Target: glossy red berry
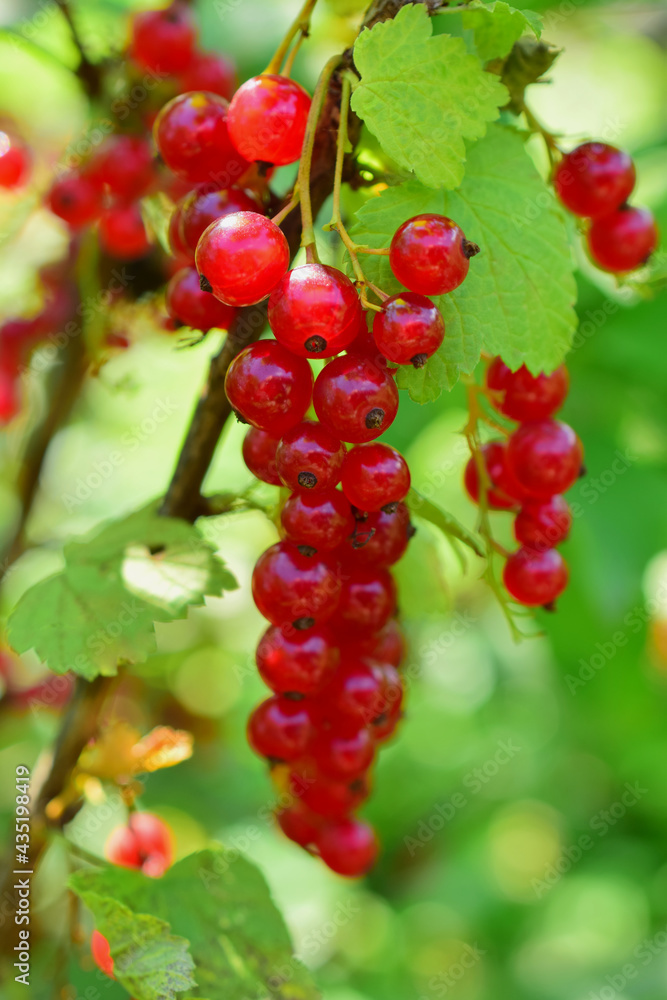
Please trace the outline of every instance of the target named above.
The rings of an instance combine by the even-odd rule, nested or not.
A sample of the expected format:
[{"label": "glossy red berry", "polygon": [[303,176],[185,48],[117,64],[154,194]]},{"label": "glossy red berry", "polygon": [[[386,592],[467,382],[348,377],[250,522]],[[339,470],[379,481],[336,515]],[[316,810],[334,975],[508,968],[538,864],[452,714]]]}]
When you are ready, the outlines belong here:
[{"label": "glossy red berry", "polygon": [[25,144],[5,131],[0,130],[0,187],[12,190],[21,186],[28,180],[31,168],[31,157]]},{"label": "glossy red berry", "polygon": [[423,367],[430,356],[436,352],[441,345],[445,335],[445,324],[439,311],[431,300],[422,295],[412,292],[406,292],[391,297],[383,303],[382,311],[375,314],[373,325],[373,337],[379,351],[391,362],[398,364],[411,364],[417,368]]},{"label": "glossy red berry", "polygon": [[243,458],[248,469],[255,477],[268,484],[280,486],[281,482],[277,469],[276,452],[280,439],[273,436],[266,431],[254,427],[250,427],[244,439],[242,448]]},{"label": "glossy red berry", "polygon": [[229,115],[229,127],[231,138],[239,152],[248,160],[281,165],[292,163],[300,157],[311,100],[307,92],[298,84],[289,78],[273,74],[263,74],[246,81],[238,90],[231,101]]},{"label": "glossy red berry", "polygon": [[[330,490],[338,484],[346,451],[341,441],[325,425],[312,421],[303,421],[290,429],[283,436],[278,447],[276,456],[279,475],[283,483],[293,491],[306,490],[318,493]],[[307,365],[307,361],[298,362]]]},{"label": "glossy red berry", "polygon": [[551,605],[564,590],[568,580],[568,569],[560,553],[554,548],[539,551],[531,548],[520,548],[507,559],[503,573],[503,583],[510,594],[518,603],[528,606],[538,606]]},{"label": "glossy red berry", "polygon": [[374,742],[367,728],[356,723],[345,724],[341,722],[334,731],[321,731],[312,743],[312,753],[317,767],[325,775],[335,780],[348,782],[362,776],[370,766],[374,757]]},{"label": "glossy red berry", "polygon": [[287,270],[289,263],[289,248],[284,234],[272,221],[255,212],[237,212],[214,222],[203,233],[196,250],[196,262],[203,288],[212,291],[215,296],[231,305],[245,306],[257,303],[269,296]]},{"label": "glossy red berry", "polygon": [[[481,457],[491,484],[487,490],[486,499],[488,508],[502,510],[516,508],[525,497],[525,491],[515,479],[508,467],[506,446],[503,442],[495,441],[481,446]],[[464,474],[464,485],[471,500],[475,503],[479,504],[481,494],[478,465],[475,456],[471,456],[466,466]]]},{"label": "glossy red berry", "polygon": [[195,268],[187,267],[180,270],[171,278],[166,291],[166,304],[169,315],[174,319],[194,329],[206,332],[213,328],[228,330],[236,313],[234,308],[223,303],[208,293],[201,291],[198,274]]},{"label": "glossy red berry", "polygon": [[401,225],[394,235],[390,246],[389,263],[396,278],[411,291],[425,295],[438,295],[453,291],[462,283],[468,272],[470,258],[479,252],[479,247],[467,240],[460,227],[449,218],[435,214],[423,214],[411,218]]},{"label": "glossy red berry", "polygon": [[181,92],[202,91],[216,94],[230,101],[238,82],[235,63],[227,56],[222,54],[201,52],[196,53],[185,73],[181,77],[179,83]]},{"label": "glossy red berry", "polygon": [[258,755],[271,760],[289,761],[296,760],[303,755],[313,735],[313,727],[307,703],[278,696],[273,696],[260,704],[253,712],[248,722],[247,735],[251,747]]},{"label": "glossy red berry", "polygon": [[276,820],[282,831],[289,839],[305,848],[314,843],[318,835],[322,820],[302,802],[297,800],[287,808],[276,813]]},{"label": "glossy red berry", "polygon": [[301,421],[310,404],[313,382],[312,373],[308,362],[291,354],[275,341],[260,341],[244,349],[230,364],[225,380],[225,390],[231,406],[245,421],[276,436],[282,435],[290,428]]},{"label": "glossy red berry", "polygon": [[397,668],[387,662],[377,666],[376,668],[382,679],[382,692],[379,707],[380,711],[371,722],[371,734],[375,741],[380,742],[387,740],[394,732],[402,716],[402,708],[404,693],[403,683]]},{"label": "glossy red berry", "polygon": [[556,495],[545,501],[529,503],[522,507],[514,522],[514,533],[517,540],[521,545],[539,550],[555,547],[568,537],[572,523],[572,514],[566,500],[561,495]]},{"label": "glossy red berry", "polygon": [[255,603],[261,614],[275,625],[294,624],[297,629],[304,629],[326,622],[335,612],[340,599],[341,581],[331,564],[322,557],[302,555],[291,543],[281,542],[274,545],[261,555],[254,569],[252,580],[252,590]]},{"label": "glossy red berry", "polygon": [[569,377],[566,367],[562,365],[549,375],[541,374],[533,376],[524,365],[513,373],[498,356],[488,368],[486,376],[486,385],[494,394],[492,402],[495,408],[509,418],[521,422],[547,419],[560,409],[567,395],[569,384]]},{"label": "glossy red berry", "polygon": [[286,539],[301,549],[302,546],[320,553],[335,550],[354,529],[355,522],[349,502],[341,492],[334,489],[312,493],[302,490],[292,494],[285,504],[281,512],[281,523]]},{"label": "glossy red berry", "polygon": [[[387,663],[397,667],[403,662],[406,652],[406,646],[405,637],[401,628],[397,621],[391,618],[382,629],[370,636],[359,637],[351,646],[351,650],[357,654],[362,654],[382,663]],[[341,655],[345,656],[347,652],[343,651]]]},{"label": "glossy red berry", "polygon": [[554,186],[561,203],[575,215],[588,218],[596,218],[611,212],[626,202],[634,187],[636,178],[634,165],[629,154],[605,143],[589,142],[581,145],[563,157],[556,170],[554,177]]},{"label": "glossy red berry", "polygon": [[316,845],[322,860],[330,869],[340,875],[348,877],[361,877],[369,871],[376,861],[378,850],[377,839],[374,831],[370,825],[357,819],[349,818],[325,825],[317,836]]},{"label": "glossy red berry", "polygon": [[332,267],[314,262],[289,270],[271,294],[268,307],[269,324],[277,340],[294,353],[306,357],[327,357],[338,353],[353,341],[358,332],[362,310],[355,286],[342,272]]},{"label": "glossy red berry", "polygon": [[390,573],[386,569],[364,568],[351,571],[344,576],[340,600],[334,621],[342,626],[344,635],[374,632],[382,628],[396,611],[396,585]]},{"label": "glossy red berry", "polygon": [[260,675],[266,684],[277,694],[297,694],[312,696],[320,691],[336,670],[340,660],[340,655],[332,633],[327,627],[314,627],[301,631],[291,628],[283,629],[272,626],[264,634],[259,643],[256,654],[256,661]]},{"label": "glossy red berry", "polygon": [[86,175],[99,185],[103,185],[117,198],[129,201],[133,201],[143,196],[152,185],[155,175],[152,150],[148,141],[141,136],[118,135],[109,137],[93,155],[85,171]]},{"label": "glossy red berry", "polygon": [[592,222],[587,234],[588,246],[593,262],[604,271],[621,274],[635,270],[646,263],[658,244],[658,230],[652,213],[646,209],[627,206],[621,208]]},{"label": "glossy red berry", "polygon": [[383,443],[374,442],[369,444],[360,445],[346,454],[341,479],[343,491],[352,505],[363,511],[374,512],[386,506],[395,504],[404,499],[410,489],[410,474],[406,461],[397,450]]},{"label": "glossy red berry", "polygon": [[114,963],[110,951],[110,946],[108,940],[98,931],[94,929],[91,936],[91,954],[94,962],[101,971],[110,978],[114,979]]},{"label": "glossy red berry", "polygon": [[181,236],[187,252],[195,254],[199,240],[209,225],[219,219],[237,212],[261,212],[261,207],[258,201],[245,191],[239,188],[231,188],[211,191],[205,188],[201,190],[194,190],[183,201],[181,213]]},{"label": "glossy red berry", "polygon": [[138,202],[127,205],[123,204],[117,204],[106,210],[101,216],[99,226],[99,238],[102,249],[111,256],[123,260],[135,260],[144,256],[150,251],[151,247]]},{"label": "glossy red berry", "polygon": [[193,58],[197,34],[195,22],[190,6],[186,3],[176,0],[168,8],[160,10],[148,10],[135,14],[132,24],[132,34],[130,48],[133,59],[143,67],[152,71],[168,74],[178,74],[187,69]]},{"label": "glossy red berry", "polygon": [[100,189],[95,183],[79,173],[71,172],[55,182],[48,193],[46,200],[48,206],[53,213],[62,219],[74,230],[78,230],[92,223],[99,215],[102,209]]},{"label": "glossy red berry", "polygon": [[361,318],[357,334],[354,340],[347,349],[347,354],[351,356],[360,356],[370,360],[377,367],[393,376],[398,370],[395,365],[390,365],[385,357],[380,351],[367,324],[367,314],[363,313]]},{"label": "glossy red berry", "polygon": [[335,729],[336,720],[342,718],[368,724],[379,714],[383,687],[383,677],[371,660],[358,657],[346,657],[341,666],[322,694],[325,712]]},{"label": "glossy red berry", "polygon": [[311,759],[296,765],[290,777],[290,786],[293,795],[318,817],[333,819],[344,817],[359,807],[368,796],[370,789],[370,785],[366,774],[350,780],[338,780],[324,776]]},{"label": "glossy red berry", "polygon": [[170,217],[168,229],[168,237],[169,249],[174,256],[182,259],[190,261],[194,264],[194,249],[190,250],[184,243],[182,228],[182,215],[185,202],[182,200],[175,207]]},{"label": "glossy red berry", "polygon": [[136,812],[129,815],[127,825],[118,827],[110,834],[105,846],[105,853],[112,863],[125,867],[141,869],[145,874],[154,877],[160,877],[173,861],[173,849],[169,829],[163,821],[153,814]]},{"label": "glossy red berry", "polygon": [[345,563],[350,566],[386,568],[397,562],[403,555],[414,530],[411,524],[409,510],[403,503],[399,503],[395,510],[372,512],[363,520],[356,521],[353,532],[346,538],[340,553]]},{"label": "glossy red berry", "polygon": [[357,444],[371,441],[388,429],[397,414],[399,397],[394,380],[369,358],[352,355],[347,355],[336,359],[326,365],[317,378],[314,389],[313,402],[318,418],[344,441]]},{"label": "glossy red berry", "polygon": [[220,189],[228,187],[235,183],[248,168],[249,164],[235,149],[228,134],[227,121],[228,104],[224,99],[214,94],[197,91],[180,95],[170,101],[161,109],[154,126],[154,137],[159,151],[166,165],[175,173],[193,183],[208,182]]},{"label": "glossy red berry", "polygon": [[523,424],[510,437],[507,447],[507,467],[526,493],[533,497],[545,499],[566,492],[580,476],[583,456],[583,450],[579,438],[571,427],[561,422],[548,420]]}]

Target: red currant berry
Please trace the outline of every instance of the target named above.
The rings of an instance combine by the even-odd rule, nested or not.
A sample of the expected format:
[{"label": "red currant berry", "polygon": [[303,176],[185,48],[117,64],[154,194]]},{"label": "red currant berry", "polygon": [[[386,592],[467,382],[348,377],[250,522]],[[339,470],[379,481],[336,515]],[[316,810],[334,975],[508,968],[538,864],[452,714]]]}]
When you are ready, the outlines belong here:
[{"label": "red currant berry", "polygon": [[248,168],[249,164],[237,152],[230,139],[227,127],[228,104],[224,99],[214,94],[197,91],[180,95],[170,101],[161,109],[154,126],[154,137],[159,151],[166,165],[175,173],[193,183],[202,182],[214,183],[218,188],[230,187]]},{"label": "red currant berry", "polygon": [[370,632],[375,632],[384,626],[396,610],[396,585],[390,573],[386,569],[363,568],[352,571],[344,581],[336,614],[335,621],[343,626],[346,634]]},{"label": "red currant berry", "polygon": [[376,313],[373,325],[373,337],[379,351],[391,362],[398,364],[411,364],[417,368],[423,367],[429,357],[437,351],[445,337],[445,324],[439,311],[429,298],[411,291],[390,297],[384,302],[381,312]]},{"label": "red currant berry", "polygon": [[554,177],[555,190],[562,204],[575,215],[587,218],[596,218],[613,211],[625,202],[634,188],[636,178],[634,165],[629,154],[605,143],[589,142],[581,145],[563,157],[556,170]]},{"label": "red currant berry", "polygon": [[395,509],[387,512],[381,510],[370,514],[362,521],[356,521],[354,530],[348,537],[342,547],[340,553],[347,566],[386,568],[397,562],[404,553],[415,529],[411,526],[409,509],[400,502]]},{"label": "red currant berry", "polygon": [[114,963],[110,951],[110,946],[108,940],[98,931],[94,929],[91,936],[91,953],[93,960],[99,969],[107,976],[112,979],[114,978]]},{"label": "red currant berry", "polygon": [[404,499],[410,488],[410,473],[404,458],[397,450],[383,443],[374,442],[369,444],[360,445],[346,454],[341,479],[343,491],[352,505],[363,511],[373,512],[387,506],[395,504]]},{"label": "red currant berry", "polygon": [[330,564],[321,557],[304,555],[289,543],[281,542],[274,545],[261,555],[253,571],[252,588],[255,603],[261,614],[275,625],[294,624],[297,629],[305,629],[326,622],[335,612],[340,599],[341,581]]},{"label": "red currant berry", "polygon": [[320,691],[336,670],[341,656],[332,634],[327,627],[310,628],[304,631],[282,629],[272,626],[264,634],[259,643],[256,654],[256,661],[260,675],[265,683],[277,694],[298,694],[310,697]]},{"label": "red currant berry", "polygon": [[426,295],[438,295],[453,291],[463,282],[468,272],[470,258],[479,252],[479,247],[466,239],[460,227],[450,219],[436,214],[423,214],[411,218],[401,225],[394,235],[390,246],[389,263],[396,278],[411,291]]},{"label": "red currant berry", "polygon": [[255,212],[237,212],[213,222],[203,233],[196,250],[196,261],[203,288],[212,291],[215,296],[231,305],[245,306],[257,303],[268,297],[285,273],[289,264],[289,248],[284,234],[272,221]]},{"label": "red currant berry", "polygon": [[168,242],[171,253],[176,257],[189,260],[194,264],[194,249],[190,250],[185,244],[183,239],[182,222],[182,215],[185,202],[182,200],[175,207],[170,217],[168,231]]},{"label": "red currant berry", "polygon": [[206,332],[213,328],[228,330],[236,312],[234,308],[226,305],[208,293],[201,291],[198,274],[195,268],[187,267],[178,271],[171,279],[167,287],[166,296],[167,311],[172,318],[194,329]]},{"label": "red currant berry", "polygon": [[340,729],[329,732],[322,732],[317,736],[312,745],[313,756],[317,767],[325,775],[335,780],[348,782],[360,777],[368,770],[374,758],[374,742],[367,728],[358,728],[358,724],[343,724],[341,719]]},{"label": "red currant berry", "polygon": [[320,773],[310,761],[304,766],[300,766],[292,773],[290,781],[292,791],[316,816],[331,819],[343,818],[359,807],[368,796],[370,791],[369,783],[366,774],[351,781],[340,781],[329,778]]},{"label": "red currant berry", "polygon": [[[494,441],[483,445],[481,449],[482,460],[491,484],[486,493],[487,506],[492,509],[504,510],[518,507],[526,492],[514,478],[507,465],[507,449],[505,443]],[[481,494],[478,465],[475,456],[471,456],[466,466],[464,474],[464,484],[469,497],[475,504],[479,504]]]},{"label": "red currant berry", "polygon": [[167,74],[178,74],[187,69],[193,58],[197,32],[193,15],[188,3],[176,1],[164,10],[148,10],[135,14],[132,25],[131,52],[132,58],[142,67],[155,72]]},{"label": "red currant berry", "polygon": [[317,552],[331,551],[337,548],[354,529],[355,522],[350,505],[342,492],[333,489],[325,491],[319,491],[313,494],[302,490],[292,494],[283,507],[281,514],[281,523],[287,540],[300,548],[304,546]]},{"label": "red currant berry", "polygon": [[27,147],[19,140],[11,136],[7,132],[0,130],[0,188],[13,189],[19,187],[27,181],[31,168],[31,159]]},{"label": "red currant berry", "polygon": [[348,877],[361,877],[371,869],[376,861],[378,850],[377,839],[374,831],[370,825],[357,819],[352,818],[325,825],[318,835],[316,845],[323,862],[333,871],[340,875]]},{"label": "red currant berry", "polygon": [[133,201],[143,196],[152,185],[155,175],[152,152],[148,141],[141,136],[119,135],[109,137],[94,154],[85,171],[86,175],[98,185],[105,185],[113,195],[120,199]]},{"label": "red currant berry", "polygon": [[517,540],[521,545],[538,550],[542,550],[555,547],[568,537],[572,523],[572,515],[568,504],[562,496],[556,495],[546,501],[529,503],[522,507],[514,522],[514,533]]},{"label": "red currant berry", "polygon": [[113,257],[123,260],[134,260],[143,257],[150,251],[151,247],[138,203],[133,203],[128,205],[120,204],[115,205],[105,211],[101,217],[99,227],[100,244],[104,251]]},{"label": "red currant berry", "polygon": [[321,818],[314,813],[302,802],[296,801],[287,808],[276,813],[276,820],[282,831],[290,840],[305,848],[314,843],[318,835],[321,824]]},{"label": "red currant berry", "polygon": [[98,186],[81,174],[71,172],[54,183],[47,196],[47,204],[51,211],[66,222],[71,229],[76,230],[83,228],[95,220],[100,214],[102,208],[100,190]]},{"label": "red currant berry", "polygon": [[[372,636],[358,638],[350,648],[352,652],[357,655],[361,654],[381,663],[385,663],[398,667],[403,662],[406,652],[405,636],[398,622],[392,617],[384,627]],[[347,654],[347,647],[340,653],[343,660]]]},{"label": "red currant berry", "polygon": [[129,816],[127,825],[118,827],[110,835],[105,846],[105,854],[112,863],[125,867],[141,869],[145,874],[154,877],[160,877],[173,861],[173,851],[169,829],[163,821],[153,814],[136,812]]},{"label": "red currant berry", "polygon": [[346,452],[342,442],[323,425],[314,421],[303,421],[284,434],[277,449],[277,459],[278,473],[283,483],[293,491],[307,490],[319,493],[333,489],[340,480],[342,467]]},{"label": "red currant berry", "polygon": [[195,253],[199,240],[209,225],[221,218],[239,212],[261,213],[261,206],[257,200],[241,188],[230,188],[223,190],[211,190],[193,191],[183,202],[181,221],[181,230],[183,241],[187,252]]},{"label": "red currant berry", "polygon": [[398,391],[392,378],[369,358],[348,355],[336,359],[326,365],[317,378],[314,391],[313,402],[317,415],[341,440],[358,444],[371,441],[389,428],[397,413],[399,400]]},{"label": "red currant berry", "polygon": [[300,157],[311,100],[308,94],[300,85],[288,78],[272,74],[264,74],[246,81],[237,91],[231,101],[229,113],[229,125],[230,135],[237,149],[247,160],[282,165],[292,163]]},{"label": "red currant berry", "polygon": [[503,571],[503,582],[510,595],[520,604],[528,606],[550,606],[565,589],[568,579],[568,569],[560,553],[555,549],[535,550],[531,548],[520,548],[508,558]]},{"label": "red currant berry", "polygon": [[381,683],[380,699],[376,705],[376,714],[372,721],[371,735],[377,740],[382,740],[392,733],[401,717],[404,694],[403,682],[397,668],[389,663],[377,663],[375,669]]},{"label": "red currant berry", "polygon": [[251,426],[245,436],[242,448],[243,457],[247,467],[256,478],[271,485],[281,486],[281,481],[277,469],[276,451],[280,440],[274,437],[267,432]]},{"label": "red currant berry", "polygon": [[571,487],[580,475],[583,456],[582,445],[574,430],[565,423],[550,420],[523,424],[510,437],[507,447],[507,466],[524,491],[532,497],[546,499],[565,492]]},{"label": "red currant berry", "polygon": [[236,67],[233,61],[227,56],[223,54],[201,52],[196,54],[185,73],[180,78],[179,85],[181,92],[202,91],[216,94],[230,101],[238,83]]},{"label": "red currant berry", "polygon": [[301,421],[310,404],[313,382],[312,373],[308,362],[291,354],[275,341],[261,341],[251,345],[240,352],[230,365],[225,380],[225,390],[231,406],[245,421],[276,436],[280,435]]},{"label": "red currant berry", "polygon": [[296,760],[303,755],[313,735],[313,727],[308,707],[303,701],[295,701],[284,697],[274,696],[259,704],[248,721],[247,734],[249,745],[257,754],[270,760],[287,761]]},{"label": "red currant berry", "polygon": [[399,370],[394,366],[389,365],[386,358],[382,355],[377,346],[372,334],[367,325],[367,313],[362,314],[357,334],[354,340],[347,349],[347,354],[351,356],[360,356],[373,362],[375,366],[393,376]]},{"label": "red currant berry", "polygon": [[594,263],[603,270],[613,273],[626,273],[645,265],[658,244],[658,232],[653,214],[647,209],[623,206],[619,210],[593,221],[587,235],[589,250]]},{"label": "red currant berry", "polygon": [[500,358],[495,358],[487,371],[486,378],[487,388],[497,394],[493,400],[494,407],[500,412],[511,419],[521,422],[547,419],[560,409],[567,395],[569,384],[569,377],[566,367],[562,365],[549,375],[541,374],[533,376],[524,365],[513,373]]},{"label": "red currant berry", "polygon": [[306,357],[327,357],[338,353],[350,344],[357,334],[362,310],[357,292],[351,281],[340,271],[332,267],[315,263],[310,263],[288,271],[271,294],[268,307],[269,324],[277,340],[294,353]]},{"label": "red currant berry", "polygon": [[378,715],[383,689],[383,677],[370,659],[352,657],[344,662],[322,694],[326,716],[331,720],[334,726],[341,717],[368,724]]}]

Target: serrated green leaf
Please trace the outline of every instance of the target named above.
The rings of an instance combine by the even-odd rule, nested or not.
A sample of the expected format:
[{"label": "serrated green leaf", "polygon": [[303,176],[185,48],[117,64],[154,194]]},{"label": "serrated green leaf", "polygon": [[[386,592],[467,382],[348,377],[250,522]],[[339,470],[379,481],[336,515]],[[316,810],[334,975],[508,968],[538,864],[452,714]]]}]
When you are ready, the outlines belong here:
[{"label": "serrated green leaf", "polygon": [[424,4],[411,4],[402,8],[394,19],[382,22],[361,33],[354,47],[354,60],[362,79],[352,94],[352,107],[379,140],[386,153],[405,169],[413,171],[424,184],[434,187],[456,188],[463,176],[466,151],[464,141],[479,139],[486,133],[487,123],[498,117],[498,108],[507,102],[507,92],[496,76],[485,72],[479,60],[468,52],[462,39],[444,35],[433,36],[431,22]]},{"label": "serrated green leaf", "polygon": [[419,517],[431,523],[445,534],[461,541],[482,558],[486,555],[483,542],[479,536],[469,530],[450,513],[442,510],[415,490],[411,488],[405,502],[410,511]]},{"label": "serrated green leaf", "polygon": [[506,56],[510,51],[514,43],[526,32],[531,32],[539,39],[541,32],[542,20],[539,14],[529,10],[517,10],[502,0],[494,0],[490,3],[485,3],[480,0],[471,0],[462,12],[462,24],[465,29],[471,29],[474,34],[475,48],[480,59],[485,63],[493,59]]},{"label": "serrated green leaf", "polygon": [[[70,886],[90,907],[97,918],[100,898],[112,899],[127,907],[135,914],[147,914],[167,923],[170,932],[187,940],[195,963],[196,990],[188,992],[188,996],[213,1000],[246,1000],[249,996],[271,1000],[315,1000],[319,995],[307,969],[294,957],[290,939],[282,917],[272,901],[265,880],[257,868],[236,852],[217,847],[191,855],[174,865],[160,879],[152,879],[139,871],[112,867],[78,872],[70,878]],[[131,994],[138,1000],[155,1000],[134,986]]]},{"label": "serrated green leaf", "polygon": [[[398,386],[408,389],[413,399],[423,403],[435,399],[444,388],[451,388],[461,373],[471,373],[482,351],[500,355],[513,370],[525,363],[532,372],[550,371],[559,365],[570,346],[576,325],[574,266],[562,211],[525,151],[523,137],[513,129],[494,124],[485,139],[471,148],[465,179],[456,192],[434,191],[413,180],[387,189],[363,206],[350,233],[357,243],[375,248],[388,247],[396,228],[413,215],[432,211],[453,218],[482,251],[471,260],[469,273],[462,285],[450,294],[434,299],[445,317],[446,333],[443,345],[421,370],[403,366],[398,373]],[[402,289],[391,272],[387,256],[360,256],[366,277],[391,295]]]}]

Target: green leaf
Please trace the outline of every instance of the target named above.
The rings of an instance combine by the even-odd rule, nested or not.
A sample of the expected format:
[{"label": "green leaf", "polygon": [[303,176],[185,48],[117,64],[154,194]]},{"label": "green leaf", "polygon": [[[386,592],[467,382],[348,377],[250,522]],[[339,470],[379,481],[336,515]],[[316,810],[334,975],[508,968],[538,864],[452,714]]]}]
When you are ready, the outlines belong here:
[{"label": "green leaf", "polygon": [[424,184],[434,187],[456,188],[463,176],[466,152],[464,141],[479,139],[486,133],[487,123],[498,117],[498,108],[507,102],[507,92],[496,76],[485,72],[479,60],[468,52],[462,39],[445,35],[433,36],[431,22],[424,4],[411,4],[401,8],[396,17],[362,31],[354,47],[354,57],[361,79],[352,96],[352,107],[378,139],[387,154],[405,169],[413,171]]},{"label": "green leaf", "polygon": [[[98,920],[101,909],[100,899],[111,899],[128,908],[136,916],[149,914],[152,918],[166,923],[171,934],[187,940],[194,963],[198,989],[188,991],[188,996],[205,997],[209,1000],[245,1000],[249,997],[276,1000],[315,1000],[319,995],[308,972],[294,956],[290,939],[283,920],[271,898],[265,881],[258,869],[237,852],[217,847],[191,855],[174,865],[160,879],[152,879],[139,871],[109,866],[104,868],[77,872],[70,880],[70,886],[89,906]],[[119,974],[119,978],[137,1000],[155,1000],[154,995],[134,985],[130,988]],[[143,961],[141,949],[137,949],[136,961]],[[127,966],[125,974],[134,974],[134,966]],[[109,938],[114,959],[114,942]]]},{"label": "green leaf", "polygon": [[[447,215],[460,224],[467,238],[480,245],[481,252],[471,260],[468,278],[451,294],[434,299],[443,313],[447,330],[443,345],[421,370],[403,366],[398,374],[398,386],[408,389],[413,399],[422,403],[436,399],[443,388],[451,388],[461,373],[471,373],[482,351],[500,355],[513,370],[525,363],[532,372],[551,371],[560,364],[571,343],[576,324],[574,267],[563,214],[525,151],[523,136],[511,128],[492,125],[486,138],[471,148],[465,179],[456,192],[434,191],[413,180],[387,189],[361,207],[351,234],[355,242],[375,248],[388,247],[396,228],[413,215],[431,212]],[[402,289],[392,274],[387,256],[360,256],[366,277],[391,295]]]},{"label": "green leaf", "polygon": [[415,490],[411,489],[405,502],[411,512],[417,516],[431,523],[442,531],[446,535],[459,540],[469,547],[479,556],[484,558],[486,554],[482,539],[467,528],[451,514],[442,510]]},{"label": "green leaf", "polygon": [[65,569],[38,583],[23,595],[7,621],[9,642],[19,654],[33,648],[55,673],[73,672],[91,681],[100,674],[110,676],[117,672],[118,662],[143,662],[155,649],[154,623],[186,617],[188,606],[202,605],[206,596],[221,596],[224,591],[237,588],[236,581],[195,526],[178,519],[159,517],[154,504],[102,529],[83,541],[72,541],[64,547]]},{"label": "green leaf", "polygon": [[473,30],[476,50],[480,59],[485,63],[495,58],[507,56],[513,45],[524,33],[531,32],[539,39],[541,32],[542,20],[539,14],[529,10],[517,10],[502,0],[494,0],[490,3],[485,3],[480,0],[472,0],[462,12],[462,24],[464,28]]}]

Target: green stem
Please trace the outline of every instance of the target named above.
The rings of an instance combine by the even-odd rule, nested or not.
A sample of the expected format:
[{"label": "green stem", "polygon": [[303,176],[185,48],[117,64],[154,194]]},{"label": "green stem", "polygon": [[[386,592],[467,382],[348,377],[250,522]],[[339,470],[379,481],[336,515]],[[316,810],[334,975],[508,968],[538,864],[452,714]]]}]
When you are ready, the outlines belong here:
[{"label": "green stem", "polygon": [[302,8],[297,17],[290,27],[284,38],[264,72],[273,74],[278,73],[288,53],[290,47],[295,37],[299,34],[303,36],[307,36],[309,32],[311,15],[318,0],[306,0]]}]

